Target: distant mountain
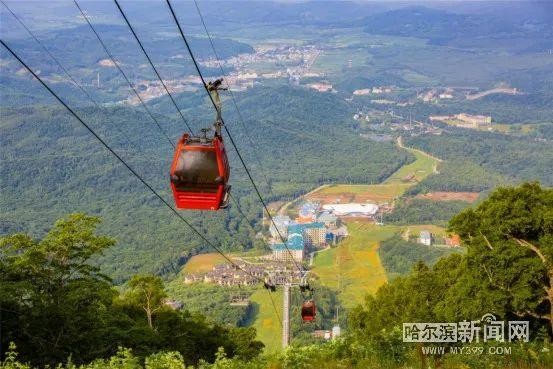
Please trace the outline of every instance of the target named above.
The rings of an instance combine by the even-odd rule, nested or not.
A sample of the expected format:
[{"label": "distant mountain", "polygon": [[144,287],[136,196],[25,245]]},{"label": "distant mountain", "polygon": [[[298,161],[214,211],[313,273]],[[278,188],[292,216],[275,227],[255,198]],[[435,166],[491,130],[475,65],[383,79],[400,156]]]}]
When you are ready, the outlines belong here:
[{"label": "distant mountain", "polygon": [[[481,47],[494,46],[494,40],[517,37],[523,37],[527,40],[523,47],[545,49],[547,43],[551,47],[550,42],[553,31],[553,25],[549,22],[537,21],[533,22],[527,19],[506,19],[489,15],[475,14],[460,14],[438,9],[433,9],[421,6],[411,6],[369,16],[363,19],[362,24],[366,33],[422,38],[428,39],[433,44],[466,47],[470,46]],[[482,42],[482,38],[489,43]]]}]

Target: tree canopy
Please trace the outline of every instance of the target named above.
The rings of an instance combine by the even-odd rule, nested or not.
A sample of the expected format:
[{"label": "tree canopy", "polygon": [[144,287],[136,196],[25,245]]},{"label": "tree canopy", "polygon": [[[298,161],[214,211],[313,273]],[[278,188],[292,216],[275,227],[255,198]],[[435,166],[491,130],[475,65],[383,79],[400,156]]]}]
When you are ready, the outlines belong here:
[{"label": "tree canopy", "polygon": [[78,364],[115,355],[119,346],[133,349],[134,354],[142,358],[163,350],[179,352],[186,364],[196,363],[200,360],[213,361],[219,347],[223,347],[230,357],[248,359],[257,355],[263,347],[262,343],[255,341],[255,330],[248,328],[238,328],[223,326],[209,321],[203,316],[175,310],[164,304],[165,293],[162,279],[151,275],[142,275],[132,278],[122,293],[115,289],[108,278],[99,272],[99,267],[90,260],[116,243],[114,239],[96,232],[101,219],[83,214],[73,214],[56,222],[42,239],[36,240],[25,234],[14,234],[0,239],[0,300],[2,336],[2,350],[7,350],[9,341],[14,342],[20,355],[31,363],[40,365],[61,363],[69,359]]}]

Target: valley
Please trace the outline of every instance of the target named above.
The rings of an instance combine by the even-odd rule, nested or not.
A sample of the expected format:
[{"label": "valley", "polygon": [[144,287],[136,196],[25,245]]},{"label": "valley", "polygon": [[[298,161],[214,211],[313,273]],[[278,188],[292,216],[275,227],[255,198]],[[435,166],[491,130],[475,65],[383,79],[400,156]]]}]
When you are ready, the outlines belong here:
[{"label": "valley", "polygon": [[[363,302],[364,296],[372,294],[390,278],[397,274],[386,269],[381,260],[380,243],[397,236],[407,239],[418,236],[421,231],[428,231],[436,237],[442,237],[446,235],[444,228],[431,224],[410,224],[406,225],[378,224],[374,219],[353,218],[341,218],[347,230],[347,237],[334,246],[322,250],[316,251],[311,266],[309,264],[310,276],[316,283],[333,290],[344,309],[343,313]],[[300,204],[307,202],[317,202],[322,204],[335,203],[372,202],[389,212],[393,211],[395,201],[403,196],[408,189],[431,175],[438,175],[437,167],[442,161],[422,151],[405,147],[400,137],[397,141],[398,147],[414,155],[415,161],[403,166],[393,173],[380,184],[362,185],[335,184],[322,186],[283,205],[275,214],[296,216]],[[282,293],[273,293],[273,302],[269,297],[267,291],[261,288],[250,291],[249,302],[253,307],[248,316],[248,325],[255,327],[259,338],[270,352],[280,348],[280,326]],[[201,274],[210,271],[219,263],[224,262],[218,254],[209,253],[192,257],[183,268],[182,275]],[[174,283],[184,283],[180,276]],[[277,307],[278,315],[274,312],[274,303]],[[235,255],[236,260],[241,259],[241,255]],[[438,246],[428,246],[434,248],[439,251]],[[453,192],[450,197],[456,198]],[[416,258],[410,262],[415,264]]]},{"label": "valley", "polygon": [[[550,264],[534,250],[551,247],[549,212],[553,182],[553,66],[551,9],[548,3],[501,4],[476,2],[408,4],[389,2],[177,2],[82,2],[83,14],[72,4],[8,1],[0,7],[2,39],[37,74],[33,78],[6,46],[0,49],[0,359],[30,357],[30,364],[63,368],[83,364],[102,369],[115,365],[132,368],[263,369],[498,368],[547,368],[553,366]],[[213,125],[214,110],[200,75],[208,82],[223,77],[222,109],[225,125],[222,136],[229,165],[231,204],[221,211],[176,210],[169,176],[176,143],[187,131],[194,135]],[[491,312],[500,320],[529,320],[529,340],[493,342],[500,347],[513,347],[513,356],[428,355],[403,340],[403,322],[469,322]],[[290,304],[290,347],[282,349],[283,305]],[[301,309],[310,298],[317,304],[311,313]],[[50,95],[55,92],[81,121]],[[285,303],[284,285],[295,283]],[[35,80],[40,78],[51,87],[50,93]],[[129,20],[120,17],[120,6],[128,11]],[[456,341],[451,347],[474,347]]]}]

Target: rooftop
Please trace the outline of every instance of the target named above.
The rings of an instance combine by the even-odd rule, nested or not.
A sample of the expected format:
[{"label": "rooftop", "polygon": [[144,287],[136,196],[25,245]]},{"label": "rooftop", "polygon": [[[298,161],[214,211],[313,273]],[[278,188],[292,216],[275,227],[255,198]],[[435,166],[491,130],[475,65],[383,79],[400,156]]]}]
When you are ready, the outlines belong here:
[{"label": "rooftop", "polygon": [[337,216],[332,213],[328,212],[324,212],[318,215],[317,219],[319,222],[330,221],[335,221],[337,220]]},{"label": "rooftop", "polygon": [[[292,243],[288,242],[288,249],[291,251],[299,251],[304,249],[303,242],[303,237],[301,240],[301,245],[300,242],[296,242]],[[282,243],[276,243],[271,245],[271,249],[275,251],[283,251],[287,249],[285,245]]]},{"label": "rooftop", "polygon": [[431,238],[431,234],[430,232],[426,230],[422,230],[421,232],[420,230],[420,238],[429,239]]},{"label": "rooftop", "polygon": [[293,224],[289,225],[288,228],[288,233],[291,234],[302,234],[305,229],[321,228],[325,228],[325,224],[322,222],[310,222],[312,223]]},{"label": "rooftop", "polygon": [[343,204],[329,204],[323,205],[323,209],[328,210],[334,211],[336,215],[363,214],[368,215],[372,215],[376,214],[379,208],[376,204],[366,203],[367,204],[353,203],[347,203]]}]

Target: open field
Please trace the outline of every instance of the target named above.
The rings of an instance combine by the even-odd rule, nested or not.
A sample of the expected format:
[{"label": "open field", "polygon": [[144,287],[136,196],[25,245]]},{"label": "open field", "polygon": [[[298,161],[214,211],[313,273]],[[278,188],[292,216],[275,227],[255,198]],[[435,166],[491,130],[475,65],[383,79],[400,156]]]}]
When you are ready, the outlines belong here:
[{"label": "open field", "polygon": [[[383,284],[388,280],[380,259],[378,252],[379,243],[400,232],[404,232],[405,228],[392,225],[378,226],[370,223],[352,219],[345,219],[350,235],[335,248],[317,254],[314,259],[312,272],[320,279],[321,283],[339,292],[340,299],[344,306],[350,308],[361,302],[366,294],[374,293]],[[383,184],[371,185],[333,185],[322,188],[310,194],[307,198],[325,203],[340,202],[372,202],[380,204],[391,201],[400,196],[415,183],[424,179],[435,170],[439,160],[419,150],[403,147],[401,140],[398,140],[398,146],[407,150],[417,158],[413,163],[403,166],[390,176]],[[418,233],[422,229],[427,229],[436,234],[445,234],[445,230],[440,227],[431,225],[415,226],[409,231]],[[410,182],[403,182],[404,177],[413,177]]]},{"label": "open field", "polygon": [[392,183],[388,184],[362,185],[333,185],[327,186],[307,196],[309,200],[325,203],[372,202],[379,204],[390,202],[395,198],[402,195],[412,184],[406,183]]},{"label": "open field", "polygon": [[225,263],[226,261],[220,254],[216,253],[207,253],[193,256],[185,265],[181,272],[184,274],[205,273],[211,270],[216,265]]},{"label": "open field", "polygon": [[445,228],[435,225],[427,224],[425,224],[421,225],[414,225],[404,226],[401,232],[404,237],[406,233],[412,236],[418,236],[420,232],[420,231],[425,230],[430,231],[433,235],[438,236],[443,236],[447,235],[447,232]]},{"label": "open field", "polygon": [[465,201],[471,203],[475,202],[478,198],[479,194],[478,192],[432,192],[415,196],[415,198],[420,199],[426,199],[436,201]]},{"label": "open field", "polygon": [[339,298],[345,307],[350,308],[362,302],[366,294],[374,293],[377,289],[387,281],[386,273],[381,263],[378,253],[379,242],[389,238],[399,231],[399,226],[379,226],[355,221],[347,223],[350,234],[338,247],[316,254],[313,265],[312,273],[317,276],[322,284],[339,292]]},{"label": "open field", "polygon": [[416,159],[413,163],[403,166],[384,181],[384,184],[397,183],[403,183],[406,178],[412,178],[411,181],[419,182],[434,172],[439,160],[421,151],[402,146],[401,141],[399,141],[399,146],[408,151],[416,157]]},{"label": "open field", "polygon": [[257,329],[257,339],[264,343],[266,352],[272,352],[280,349],[281,345],[281,329],[279,321],[282,308],[282,290],[279,289],[271,294],[275,303],[279,316],[277,317],[271,302],[269,293],[262,286],[250,296],[250,300],[254,307],[254,317],[250,325]]},{"label": "open field", "polygon": [[[330,185],[324,186],[304,196],[307,199],[323,203],[373,202],[379,204],[392,202],[395,198],[400,196],[410,187],[415,183],[419,182],[434,172],[439,160],[419,150],[408,148],[403,146],[401,140],[398,140],[398,146],[408,151],[417,158],[414,162],[403,166],[395,172],[381,184],[359,185]],[[410,178],[410,181],[406,181],[405,178]]]}]

